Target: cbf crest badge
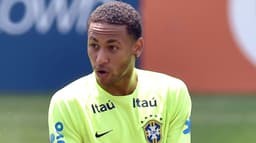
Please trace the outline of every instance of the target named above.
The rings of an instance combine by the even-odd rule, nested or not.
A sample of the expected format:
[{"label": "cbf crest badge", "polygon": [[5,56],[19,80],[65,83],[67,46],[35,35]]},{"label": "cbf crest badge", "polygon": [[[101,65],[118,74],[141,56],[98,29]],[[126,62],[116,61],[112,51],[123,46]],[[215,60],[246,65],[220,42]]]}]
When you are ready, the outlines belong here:
[{"label": "cbf crest badge", "polygon": [[144,126],[144,130],[145,136],[148,142],[149,143],[160,143],[161,137],[162,137],[161,134],[161,125],[158,121],[154,120],[149,120]]}]

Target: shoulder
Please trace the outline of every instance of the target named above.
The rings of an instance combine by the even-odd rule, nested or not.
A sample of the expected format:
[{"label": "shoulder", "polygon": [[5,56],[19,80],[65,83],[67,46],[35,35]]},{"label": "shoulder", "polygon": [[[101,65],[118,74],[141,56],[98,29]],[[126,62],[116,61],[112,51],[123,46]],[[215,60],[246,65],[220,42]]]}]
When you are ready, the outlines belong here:
[{"label": "shoulder", "polygon": [[61,89],[60,89],[54,93],[51,100],[52,100],[51,102],[65,101],[72,100],[77,98],[81,98],[82,95],[88,95],[84,93],[88,93],[91,90],[94,85],[95,79],[93,74],[89,74],[74,81],[70,83]]},{"label": "shoulder", "polygon": [[162,73],[158,72],[151,71],[138,69],[137,70],[139,78],[143,84],[156,86],[159,87],[168,87],[173,89],[182,88],[187,88],[187,87],[184,81],[176,77]]},{"label": "shoulder", "polygon": [[139,84],[139,89],[142,95],[145,96],[149,97],[150,94],[154,97],[159,98],[160,103],[167,103],[168,105],[172,105],[173,107],[178,106],[179,106],[180,103],[182,106],[185,101],[186,105],[190,106],[190,97],[188,89],[184,81],[180,79],[173,76],[162,73],[152,71],[142,70],[137,70],[138,74]]}]

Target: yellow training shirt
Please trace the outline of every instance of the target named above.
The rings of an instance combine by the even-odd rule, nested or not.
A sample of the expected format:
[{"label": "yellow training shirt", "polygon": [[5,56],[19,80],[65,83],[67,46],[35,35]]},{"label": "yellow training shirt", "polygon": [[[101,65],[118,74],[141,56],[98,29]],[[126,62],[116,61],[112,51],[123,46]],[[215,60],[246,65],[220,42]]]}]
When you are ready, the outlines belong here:
[{"label": "yellow training shirt", "polygon": [[92,73],[73,82],[67,86],[55,93],[51,100],[48,115],[48,119],[50,138],[50,143],[190,143],[190,130],[191,124],[190,120],[191,110],[191,100],[186,86],[181,80],[164,74],[148,71],[136,69],[138,79],[138,83],[136,88],[132,94],[124,96],[114,96],[108,93],[97,84],[94,73]]}]

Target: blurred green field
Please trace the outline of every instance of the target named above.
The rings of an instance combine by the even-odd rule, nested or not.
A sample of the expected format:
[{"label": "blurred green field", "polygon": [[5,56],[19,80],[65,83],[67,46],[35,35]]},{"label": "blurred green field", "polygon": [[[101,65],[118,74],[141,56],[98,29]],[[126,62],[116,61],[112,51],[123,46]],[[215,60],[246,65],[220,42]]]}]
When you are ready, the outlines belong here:
[{"label": "blurred green field", "polygon": [[256,96],[223,96],[217,95],[219,96],[193,96],[192,99],[193,103],[192,120],[192,143],[254,143],[256,140]]},{"label": "blurred green field", "polygon": [[[192,113],[192,143],[253,143],[256,139],[256,96],[200,96],[192,95],[193,108]],[[16,95],[7,96],[3,94],[0,97],[0,143],[48,143],[47,112],[51,95],[38,95],[34,96]]]},{"label": "blurred green field", "polygon": [[49,138],[48,140],[47,113],[49,104],[50,96],[48,95],[38,95],[34,96],[30,95],[29,96],[21,95],[11,95],[1,94],[0,97],[0,142],[3,143],[48,143]]}]

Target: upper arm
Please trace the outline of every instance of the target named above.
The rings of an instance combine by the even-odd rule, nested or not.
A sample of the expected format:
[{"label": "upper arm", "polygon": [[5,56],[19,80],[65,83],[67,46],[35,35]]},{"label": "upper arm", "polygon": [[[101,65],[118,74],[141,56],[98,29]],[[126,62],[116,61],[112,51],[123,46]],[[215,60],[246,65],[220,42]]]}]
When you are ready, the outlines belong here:
[{"label": "upper arm", "polygon": [[82,143],[80,136],[73,122],[72,117],[72,112],[69,104],[62,99],[61,99],[54,96],[53,97],[51,100],[48,115],[48,123],[50,138],[50,143]]},{"label": "upper arm", "polygon": [[191,123],[190,119],[191,115],[191,111],[192,105],[189,93],[187,88],[185,84],[183,83],[177,90],[172,103],[173,103],[170,108],[174,108],[175,110],[172,115],[171,119],[169,123],[169,127],[167,135],[167,143],[190,143],[191,141],[191,135],[190,131]]}]

